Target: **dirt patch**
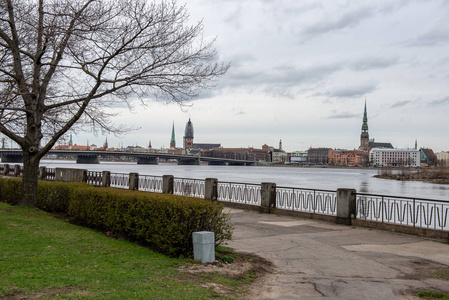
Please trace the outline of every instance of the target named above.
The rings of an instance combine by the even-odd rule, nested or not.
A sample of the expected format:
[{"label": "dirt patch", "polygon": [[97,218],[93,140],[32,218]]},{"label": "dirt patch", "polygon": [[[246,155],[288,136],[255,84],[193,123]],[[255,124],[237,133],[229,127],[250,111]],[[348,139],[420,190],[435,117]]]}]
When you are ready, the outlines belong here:
[{"label": "dirt patch", "polygon": [[182,274],[190,279],[198,282],[198,284],[206,288],[213,289],[218,295],[228,297],[232,299],[236,299],[247,298],[257,293],[263,285],[269,274],[273,273],[274,267],[271,262],[254,254],[232,252],[235,256],[234,261],[230,263],[217,259],[215,262],[206,264],[194,263],[184,266],[180,270]]},{"label": "dirt patch", "polygon": [[37,293],[32,294],[18,293],[8,294],[0,296],[1,299],[15,300],[24,299],[39,299],[46,298],[44,299],[54,298],[58,298],[64,295],[71,294],[69,293],[75,292],[82,299],[84,288],[76,287],[63,287],[61,288],[47,288]]}]

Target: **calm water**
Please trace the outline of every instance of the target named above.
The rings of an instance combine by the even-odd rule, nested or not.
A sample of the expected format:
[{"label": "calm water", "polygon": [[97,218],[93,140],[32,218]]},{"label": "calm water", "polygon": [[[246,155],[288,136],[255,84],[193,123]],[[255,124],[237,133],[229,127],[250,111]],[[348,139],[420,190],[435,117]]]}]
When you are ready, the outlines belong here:
[{"label": "calm water", "polygon": [[40,165],[52,168],[59,167],[85,169],[93,171],[101,171],[106,170],[116,173],[123,173],[136,172],[143,175],[172,175],[176,177],[202,179],[209,177],[224,181],[251,183],[274,182],[279,186],[334,190],[338,188],[353,188],[360,192],[400,196],[405,196],[445,200],[449,200],[449,185],[435,184],[420,182],[390,180],[374,178],[378,170],[355,169],[310,168],[288,167],[239,166],[209,166],[205,165],[193,166],[179,166],[175,164],[141,165],[134,163],[110,162],[101,162],[101,164],[77,164],[73,161],[57,161],[43,160]]}]

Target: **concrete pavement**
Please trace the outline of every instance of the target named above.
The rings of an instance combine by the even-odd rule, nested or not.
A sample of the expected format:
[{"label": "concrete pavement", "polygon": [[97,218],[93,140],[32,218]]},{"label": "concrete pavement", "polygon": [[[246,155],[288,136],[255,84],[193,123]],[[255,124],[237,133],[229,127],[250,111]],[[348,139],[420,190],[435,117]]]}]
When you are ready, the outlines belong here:
[{"label": "concrete pavement", "polygon": [[264,283],[250,298],[256,299],[391,299],[417,299],[412,293],[419,290],[442,291],[449,294],[449,244],[416,236],[342,225],[313,220],[259,213],[229,208],[235,228],[232,242],[227,242],[229,246],[240,252],[254,253],[274,263],[276,271],[267,277]]}]

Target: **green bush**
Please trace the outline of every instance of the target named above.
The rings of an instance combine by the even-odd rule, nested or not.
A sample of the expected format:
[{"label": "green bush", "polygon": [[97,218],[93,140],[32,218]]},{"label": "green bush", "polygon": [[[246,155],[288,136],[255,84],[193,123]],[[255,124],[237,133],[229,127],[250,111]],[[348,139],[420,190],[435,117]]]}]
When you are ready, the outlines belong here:
[{"label": "green bush", "polygon": [[[38,187],[38,207],[48,212],[65,212],[73,222],[108,232],[113,235],[120,235],[137,242],[145,244],[160,252],[171,256],[190,255],[193,248],[192,241],[192,233],[196,231],[211,231],[215,233],[216,242],[217,246],[224,241],[231,238],[233,228],[229,221],[229,216],[222,211],[223,206],[203,199],[173,195],[95,187],[80,183],[50,182],[40,181]],[[0,201],[15,204],[19,201],[21,190],[21,179],[0,178]]]}]

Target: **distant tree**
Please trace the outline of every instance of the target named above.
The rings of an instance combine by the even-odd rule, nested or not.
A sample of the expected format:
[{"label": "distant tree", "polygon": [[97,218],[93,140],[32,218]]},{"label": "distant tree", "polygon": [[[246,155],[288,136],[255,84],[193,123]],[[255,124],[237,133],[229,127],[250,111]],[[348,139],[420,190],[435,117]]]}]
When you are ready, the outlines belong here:
[{"label": "distant tree", "polygon": [[192,26],[188,25],[188,14],[184,6],[178,7],[174,1],[122,0],[118,1],[100,0],[54,0],[50,1],[12,0],[2,0],[0,7],[0,131],[19,145],[23,152],[24,173],[23,178],[23,195],[20,205],[36,205],[38,169],[40,160],[69,129],[88,125],[91,129],[118,132],[124,128],[112,126],[110,118],[113,114],[107,109],[120,101],[132,106],[132,100],[145,104],[149,97],[179,103],[198,95],[201,90],[214,85],[216,80],[227,71],[229,65],[216,62],[216,53],[212,46],[214,41],[207,42],[202,39],[203,26],[200,22]]}]

